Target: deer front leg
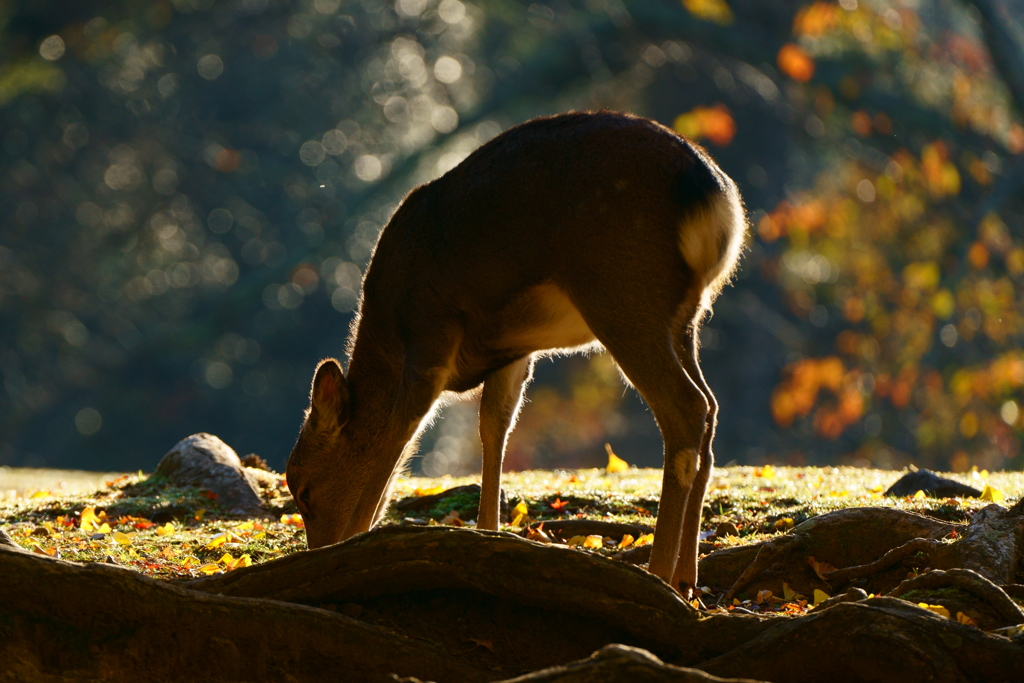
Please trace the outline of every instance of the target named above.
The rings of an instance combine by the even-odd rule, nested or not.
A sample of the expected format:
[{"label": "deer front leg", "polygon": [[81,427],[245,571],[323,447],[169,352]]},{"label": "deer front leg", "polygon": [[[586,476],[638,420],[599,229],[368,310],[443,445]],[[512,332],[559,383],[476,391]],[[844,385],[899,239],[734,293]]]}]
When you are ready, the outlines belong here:
[{"label": "deer front leg", "polygon": [[532,357],[528,356],[511,363],[489,375],[485,381],[479,411],[479,428],[482,444],[482,484],[477,529],[498,530],[500,512],[500,481],[503,459],[508,436],[515,422],[522,403],[522,396],[532,374]]}]

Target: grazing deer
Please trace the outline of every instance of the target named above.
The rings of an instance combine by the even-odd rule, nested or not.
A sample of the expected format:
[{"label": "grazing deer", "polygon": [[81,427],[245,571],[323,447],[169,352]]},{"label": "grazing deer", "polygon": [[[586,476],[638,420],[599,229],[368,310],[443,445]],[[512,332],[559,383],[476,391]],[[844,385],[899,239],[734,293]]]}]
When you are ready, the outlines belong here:
[{"label": "grazing deer", "polygon": [[305,522],[309,548],[332,544],[368,530],[385,512],[392,484],[441,398],[480,388],[479,429],[483,447],[482,488],[477,528],[497,530],[499,522],[499,485],[505,447],[536,357],[604,347],[652,409],[665,441],[663,487],[649,570],[687,595],[696,582],[698,533],[711,460],[718,405],[698,366],[698,327],[716,295],[734,273],[747,224],[736,186],[699,147],[652,121],[620,113],[567,113],[529,121],[493,138],[445,175],[410,192],[381,234],[364,279],[361,301],[349,344],[348,375],[333,358],[320,362],[313,379],[310,405],[287,467],[287,481]]}]

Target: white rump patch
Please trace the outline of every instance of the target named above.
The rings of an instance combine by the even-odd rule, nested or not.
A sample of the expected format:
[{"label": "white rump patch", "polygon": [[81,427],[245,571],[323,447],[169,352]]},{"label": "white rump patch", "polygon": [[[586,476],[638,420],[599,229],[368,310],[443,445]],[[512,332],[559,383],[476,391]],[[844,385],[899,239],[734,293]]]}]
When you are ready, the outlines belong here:
[{"label": "white rump patch", "polygon": [[746,229],[746,220],[738,192],[730,181],[724,192],[713,196],[709,205],[699,210],[682,222],[679,228],[679,246],[686,263],[703,283],[702,308],[707,309],[733,274],[742,248]]}]

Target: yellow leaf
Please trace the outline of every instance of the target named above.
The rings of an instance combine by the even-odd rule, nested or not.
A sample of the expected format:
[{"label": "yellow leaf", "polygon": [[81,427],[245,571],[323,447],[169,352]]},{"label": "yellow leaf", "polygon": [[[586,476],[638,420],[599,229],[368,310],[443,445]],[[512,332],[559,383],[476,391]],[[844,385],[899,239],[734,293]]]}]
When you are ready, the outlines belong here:
[{"label": "yellow leaf", "polygon": [[638,547],[648,545],[653,543],[654,537],[653,532],[648,534],[642,535],[635,541],[634,545]]},{"label": "yellow leaf", "polygon": [[194,516],[194,520],[197,521],[201,522],[204,518],[206,511],[206,509],[201,509],[196,512]]},{"label": "yellow leaf", "polygon": [[92,531],[94,527],[99,525],[100,521],[95,512],[95,508],[90,506],[82,510],[80,518],[81,518],[81,528],[85,531]]},{"label": "yellow leaf", "polygon": [[784,598],[787,600],[791,600],[795,598],[797,594],[796,592],[792,590],[788,583],[784,582],[783,587]]},{"label": "yellow leaf", "polygon": [[31,499],[36,499],[48,497],[52,494],[48,489],[46,490],[41,490],[37,491],[30,496]]},{"label": "yellow leaf", "polygon": [[926,603],[922,602],[918,603],[918,607],[928,610],[947,618],[951,617],[949,610],[945,607],[941,605],[933,605]]},{"label": "yellow leaf", "polygon": [[526,506],[525,502],[521,501],[513,508],[513,513],[517,515],[527,516],[529,511],[527,506]]},{"label": "yellow leaf", "polygon": [[629,469],[629,464],[614,453],[610,444],[606,443],[605,448],[608,455],[608,463],[606,467],[606,473],[616,473],[625,471]]},{"label": "yellow leaf", "polygon": [[218,563],[228,565],[233,565],[235,560],[230,553],[225,553],[218,561]]},{"label": "yellow leaf", "polygon": [[515,518],[512,522],[511,525],[516,527],[520,526],[524,516],[523,514],[517,514]]},{"label": "yellow leaf", "polygon": [[1005,498],[1003,492],[999,489],[995,488],[988,484],[986,484],[981,495],[980,499],[986,501],[997,503],[1004,502]]},{"label": "yellow leaf", "polygon": [[603,548],[603,538],[599,535],[588,535],[583,543],[583,547],[593,549],[599,549]]},{"label": "yellow leaf", "polygon": [[267,535],[265,531],[261,531],[254,536],[254,540],[260,540],[266,538]]},{"label": "yellow leaf", "polygon": [[913,499],[918,500],[925,499],[926,495],[923,490],[919,490],[914,494]]},{"label": "yellow leaf", "polygon": [[961,611],[957,613],[957,621],[962,624],[972,626],[977,626],[976,621]]},{"label": "yellow leaf", "polygon": [[766,465],[759,470],[755,470],[755,476],[770,480],[776,478],[776,472],[774,468],[770,465]]},{"label": "yellow leaf", "polygon": [[223,573],[219,566],[215,563],[209,563],[203,565],[198,568],[198,571],[202,572],[208,575],[219,573]]},{"label": "yellow leaf", "polygon": [[157,527],[156,531],[157,535],[161,536],[165,536],[173,534],[176,531],[172,522],[168,522],[163,526]]},{"label": "yellow leaf", "polygon": [[733,601],[733,606],[740,606],[743,604],[736,598],[734,598]]},{"label": "yellow leaf", "polygon": [[635,540],[633,536],[629,534],[625,534],[620,541],[617,547],[622,550],[632,544]]},{"label": "yellow leaf", "polygon": [[794,526],[794,520],[791,518],[784,518],[777,520],[774,524],[775,530],[782,531],[792,529]]},{"label": "yellow leaf", "polygon": [[166,546],[160,551],[160,555],[168,559],[175,557],[178,553],[170,546]]},{"label": "yellow leaf", "polygon": [[819,577],[824,581],[825,581],[824,573],[836,571],[836,568],[832,565],[826,562],[818,562],[812,555],[807,558],[808,563]]},{"label": "yellow leaf", "polygon": [[[131,545],[131,538],[123,532],[116,531],[111,534],[112,539],[119,544],[124,545]],[[107,526],[105,523],[103,526]]]},{"label": "yellow leaf", "polygon": [[415,496],[420,497],[441,493],[445,490],[444,486],[439,485],[432,487],[424,488],[420,487],[416,488],[413,492]]},{"label": "yellow leaf", "polygon": [[244,531],[253,530],[255,526],[254,522],[250,520],[241,524],[239,524],[236,528],[237,531]]},{"label": "yellow leaf", "polygon": [[227,534],[222,533],[215,536],[210,540],[206,546],[207,549],[213,549],[218,547],[224,544],[227,540]]},{"label": "yellow leaf", "polygon": [[243,567],[248,567],[252,565],[251,557],[247,554],[243,554],[235,563],[233,568],[237,569]]},{"label": "yellow leaf", "polygon": [[824,592],[819,589],[815,589],[813,592],[813,606],[817,606],[822,602],[829,599],[831,596]]},{"label": "yellow leaf", "polygon": [[95,530],[99,533],[107,534],[111,532],[111,529],[108,523],[104,522]]},{"label": "yellow leaf", "polygon": [[582,535],[577,535],[569,539],[567,543],[570,547],[577,547],[582,546],[587,542],[587,537]]},{"label": "yellow leaf", "polygon": [[758,592],[756,597],[756,601],[759,605],[769,601],[773,596],[772,591],[766,589]]}]

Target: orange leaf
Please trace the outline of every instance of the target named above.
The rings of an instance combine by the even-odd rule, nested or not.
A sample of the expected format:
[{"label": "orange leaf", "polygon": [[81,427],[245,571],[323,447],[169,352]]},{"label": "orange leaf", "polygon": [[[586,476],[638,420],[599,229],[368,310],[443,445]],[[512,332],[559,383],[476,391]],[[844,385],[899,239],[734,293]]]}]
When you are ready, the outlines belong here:
[{"label": "orange leaf", "polygon": [[561,501],[557,496],[555,501],[550,504],[551,509],[559,510],[563,509],[568,506],[569,502],[567,501]]}]

